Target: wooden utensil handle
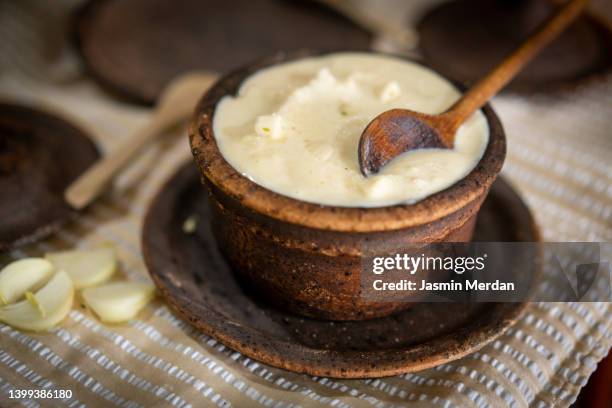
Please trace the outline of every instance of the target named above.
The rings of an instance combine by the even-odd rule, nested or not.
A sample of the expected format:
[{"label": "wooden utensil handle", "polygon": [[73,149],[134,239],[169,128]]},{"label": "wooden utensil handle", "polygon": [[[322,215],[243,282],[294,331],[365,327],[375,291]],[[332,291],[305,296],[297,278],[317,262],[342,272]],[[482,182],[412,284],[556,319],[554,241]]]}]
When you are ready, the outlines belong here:
[{"label": "wooden utensil handle", "polygon": [[161,118],[164,120],[155,120],[132,136],[120,146],[111,154],[97,162],[84,173],[65,191],[64,198],[71,207],[77,209],[82,209],[92,202],[97,196],[101,194],[113,179],[115,175],[129,163],[132,157],[158,135],[160,128],[162,128],[167,124],[165,118]]},{"label": "wooden utensil handle", "polygon": [[452,134],[471,115],[485,104],[490,98],[501,90],[524,66],[530,62],[535,55],[576,19],[588,2],[588,0],[571,0],[566,4],[520,46],[508,56],[495,68],[466,92],[444,115],[453,123],[454,129],[450,129]]}]

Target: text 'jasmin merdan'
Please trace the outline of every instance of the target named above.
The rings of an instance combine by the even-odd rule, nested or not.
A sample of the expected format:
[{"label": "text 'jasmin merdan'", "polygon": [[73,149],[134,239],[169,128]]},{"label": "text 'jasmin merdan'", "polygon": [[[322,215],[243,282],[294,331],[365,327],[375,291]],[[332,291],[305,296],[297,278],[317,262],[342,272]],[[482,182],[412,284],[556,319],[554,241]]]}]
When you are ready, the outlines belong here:
[{"label": "text 'jasmin merdan'", "polygon": [[453,271],[458,274],[462,274],[467,271],[482,271],[485,267],[486,254],[476,257],[427,256],[423,254],[416,256],[405,254],[395,254],[394,256],[382,257],[375,257],[372,261],[372,273],[379,275],[391,270],[398,271],[405,271],[412,275],[420,270],[427,271]]}]

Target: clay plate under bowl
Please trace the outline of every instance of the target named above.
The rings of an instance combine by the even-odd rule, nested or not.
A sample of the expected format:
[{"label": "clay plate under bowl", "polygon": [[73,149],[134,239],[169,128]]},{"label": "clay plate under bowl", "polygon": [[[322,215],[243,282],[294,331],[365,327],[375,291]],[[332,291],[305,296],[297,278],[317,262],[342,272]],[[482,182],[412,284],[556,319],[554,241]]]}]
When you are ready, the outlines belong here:
[{"label": "clay plate under bowl", "polygon": [[[153,200],[145,219],[142,240],[145,262],[160,294],[178,314],[196,328],[249,357],[270,365],[296,372],[320,376],[355,378],[386,376],[425,369],[457,359],[482,347],[500,335],[517,320],[526,303],[420,303],[409,309],[384,318],[349,322],[325,321],[300,317],[262,302],[253,292],[253,288],[238,279],[219,250],[210,228],[212,213],[207,201],[207,193],[200,183],[200,175],[193,164],[188,164],[172,177]],[[500,179],[494,185],[479,214],[474,240],[487,242],[538,241],[539,237],[534,221],[525,205],[509,185]],[[197,220],[197,226],[192,233],[183,230],[187,219]]]},{"label": "clay plate under bowl", "polygon": [[40,239],[60,228],[64,223],[78,214],[64,202],[63,193],[66,187],[100,157],[97,148],[84,132],[62,119],[51,114],[22,106],[4,103],[0,104],[0,252]]},{"label": "clay plate under bowl", "polygon": [[[263,68],[305,57],[326,54],[302,51],[278,54],[247,66],[223,77],[205,94],[196,109],[189,130],[192,152],[199,167],[212,204],[213,233],[228,261],[257,291],[281,307],[306,316],[335,320],[356,320],[380,317],[411,305],[405,302],[376,302],[363,296],[361,282],[364,257],[400,253],[415,244],[443,242],[465,242],[470,240],[480,206],[502,166],[505,156],[505,135],[498,118],[488,104],[483,109],[490,132],[489,141],[481,159],[469,174],[451,186],[416,203],[370,208],[329,206],[294,199],[274,192],[255,183],[235,170],[223,157],[215,140],[213,120],[217,104],[222,97],[235,94],[246,77]],[[423,253],[436,250],[430,246],[423,246]]]}]

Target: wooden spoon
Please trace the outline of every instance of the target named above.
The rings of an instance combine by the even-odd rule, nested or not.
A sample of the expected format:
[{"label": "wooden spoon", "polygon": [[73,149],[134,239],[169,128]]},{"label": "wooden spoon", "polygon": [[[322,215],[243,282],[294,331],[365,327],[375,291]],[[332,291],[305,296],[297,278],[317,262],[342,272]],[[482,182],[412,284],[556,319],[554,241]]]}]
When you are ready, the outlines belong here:
[{"label": "wooden spoon", "polygon": [[381,113],[367,125],[360,138],[358,149],[358,158],[361,171],[364,176],[375,174],[387,163],[397,156],[407,151],[420,148],[453,148],[455,133],[462,123],[496,94],[543,48],[560,34],[580,13],[589,0],[571,0],[564,6],[528,39],[488,74],[470,89],[454,104],[445,112],[434,116],[405,109],[394,109]]},{"label": "wooden spoon", "polygon": [[104,191],[112,180],[130,161],[139,151],[156,137],[163,130],[185,118],[192,112],[198,100],[206,89],[215,81],[217,75],[207,72],[192,72],[180,76],[173,80],[160,95],[152,117],[148,125],[131,137],[111,154],[97,162],[92,166],[67,188],[64,195],[65,201],[72,207],[79,210],[87,206]]}]

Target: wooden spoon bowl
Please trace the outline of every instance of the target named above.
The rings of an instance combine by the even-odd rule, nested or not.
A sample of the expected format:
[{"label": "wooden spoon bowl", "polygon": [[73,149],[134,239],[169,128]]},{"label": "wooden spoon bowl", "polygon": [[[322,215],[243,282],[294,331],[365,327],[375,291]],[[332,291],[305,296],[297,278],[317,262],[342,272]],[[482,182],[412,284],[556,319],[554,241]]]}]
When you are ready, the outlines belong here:
[{"label": "wooden spoon bowl", "polygon": [[360,138],[358,149],[358,157],[360,168],[365,177],[376,173],[386,164],[394,158],[407,151],[422,148],[452,148],[454,142],[448,138],[449,132],[440,133],[435,128],[440,123],[437,116],[422,113],[405,109],[392,109],[379,115],[367,125],[363,132],[369,136]]}]

